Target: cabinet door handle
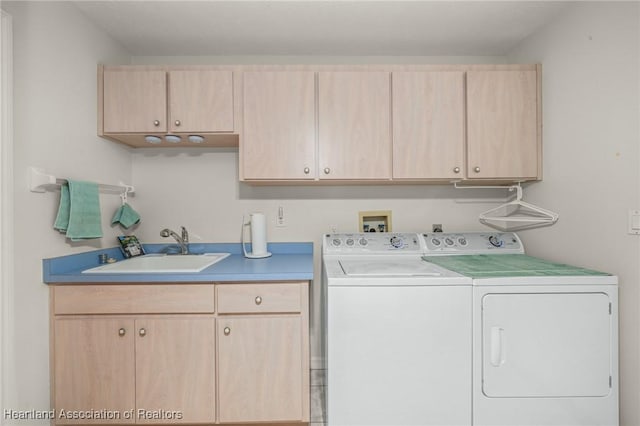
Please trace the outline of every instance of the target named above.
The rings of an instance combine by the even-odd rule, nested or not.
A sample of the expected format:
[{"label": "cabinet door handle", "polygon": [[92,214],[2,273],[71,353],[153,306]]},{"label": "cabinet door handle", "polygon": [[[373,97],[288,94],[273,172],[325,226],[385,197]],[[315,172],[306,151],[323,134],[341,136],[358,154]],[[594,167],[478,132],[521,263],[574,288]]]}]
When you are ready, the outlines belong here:
[{"label": "cabinet door handle", "polygon": [[479,173],[480,171],[480,167],[476,166],[474,169],[475,174],[476,173]]},{"label": "cabinet door handle", "polygon": [[457,173],[456,174],[460,172],[460,168],[458,167],[454,167],[453,171],[455,172],[453,173]]},{"label": "cabinet door handle", "polygon": [[310,168],[309,167],[305,167],[304,169],[304,173],[307,174],[311,173],[310,172]]},{"label": "cabinet door handle", "polygon": [[325,169],[324,167],[324,173],[328,175],[329,173],[330,175],[330,168],[326,167]]},{"label": "cabinet door handle", "polygon": [[262,303],[262,299],[261,296],[257,296],[255,299],[255,303],[256,305],[260,305]]},{"label": "cabinet door handle", "polygon": [[175,126],[180,126],[181,124],[180,120],[175,120]]},{"label": "cabinet door handle", "polygon": [[139,335],[142,337],[144,337],[147,333],[145,328],[141,328],[139,331]]},{"label": "cabinet door handle", "polygon": [[230,335],[231,331],[230,327],[225,327],[223,332],[225,333],[223,334],[227,336]]},{"label": "cabinet door handle", "polygon": [[126,333],[126,329],[124,328],[120,328],[118,331],[118,335],[122,337],[123,335],[124,337]]},{"label": "cabinet door handle", "polygon": [[160,121],[158,120],[154,120],[153,124],[155,125],[153,126],[157,126],[156,127],[160,125]]}]

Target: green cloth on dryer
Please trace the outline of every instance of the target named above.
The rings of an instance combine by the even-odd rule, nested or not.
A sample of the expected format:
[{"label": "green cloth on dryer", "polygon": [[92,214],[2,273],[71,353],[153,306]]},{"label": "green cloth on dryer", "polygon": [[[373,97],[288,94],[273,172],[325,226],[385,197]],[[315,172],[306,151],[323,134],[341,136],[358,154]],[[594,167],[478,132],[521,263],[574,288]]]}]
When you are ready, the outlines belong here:
[{"label": "green cloth on dryer", "polygon": [[474,278],[515,277],[548,276],[601,276],[610,274],[597,271],[549,261],[522,254],[500,254],[496,255],[462,255],[440,256],[423,256],[422,259],[467,276]]}]

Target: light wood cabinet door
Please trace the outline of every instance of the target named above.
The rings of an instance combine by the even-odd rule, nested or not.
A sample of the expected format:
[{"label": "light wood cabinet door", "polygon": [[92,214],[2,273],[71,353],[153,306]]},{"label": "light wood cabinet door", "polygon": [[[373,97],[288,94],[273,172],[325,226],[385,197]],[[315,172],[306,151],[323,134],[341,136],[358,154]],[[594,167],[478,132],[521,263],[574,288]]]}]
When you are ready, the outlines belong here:
[{"label": "light wood cabinet door", "polygon": [[464,174],[464,72],[392,72],[393,150],[393,179],[431,179],[462,178]]},{"label": "light wood cabinet door", "polygon": [[316,143],[315,72],[277,71],[261,71],[259,72],[244,72],[243,77],[244,94],[243,115],[243,137],[241,149],[241,159],[244,179],[313,179],[316,175]]},{"label": "light wood cabinet door", "polygon": [[467,175],[469,179],[478,178],[538,178],[539,168],[538,101],[537,74],[535,70],[504,70],[500,71],[467,71]]},{"label": "light wood cabinet door", "polygon": [[167,132],[167,105],[166,101],[167,95],[166,72],[162,71],[136,70],[130,69],[128,70],[105,70],[103,77],[103,125],[105,133],[140,133]]},{"label": "light wood cabinet door", "polygon": [[320,179],[378,179],[385,180],[391,178],[391,157],[392,153],[390,119],[391,110],[390,97],[390,72],[369,71],[355,72],[318,72],[319,175]]},{"label": "light wood cabinet door", "polygon": [[[84,424],[131,423],[132,419],[126,419],[125,414],[135,409],[135,355],[134,344],[135,336],[133,320],[124,318],[80,318],[69,317],[55,319],[54,329],[55,337],[54,355],[53,359],[55,403],[57,420],[55,424]],[[103,412],[113,413],[119,418],[107,419],[65,418],[64,413],[76,412],[80,413]]]},{"label": "light wood cabinet door", "polygon": [[304,419],[303,410],[303,381],[302,374],[308,374],[308,370],[303,372],[302,345],[302,319],[298,316],[256,316],[219,318],[217,327],[218,345],[218,362],[219,422],[300,421]]},{"label": "light wood cabinet door", "polygon": [[[213,317],[191,317],[185,318],[136,318],[136,403],[137,423],[213,423],[215,418],[215,321]],[[153,411],[167,413],[168,419],[153,419]],[[176,417],[172,412],[180,413],[180,418]]]},{"label": "light wood cabinet door", "polygon": [[231,71],[206,70],[176,70],[168,72],[169,86],[169,123],[168,127],[170,132],[230,132],[234,131],[233,114],[233,75]]}]

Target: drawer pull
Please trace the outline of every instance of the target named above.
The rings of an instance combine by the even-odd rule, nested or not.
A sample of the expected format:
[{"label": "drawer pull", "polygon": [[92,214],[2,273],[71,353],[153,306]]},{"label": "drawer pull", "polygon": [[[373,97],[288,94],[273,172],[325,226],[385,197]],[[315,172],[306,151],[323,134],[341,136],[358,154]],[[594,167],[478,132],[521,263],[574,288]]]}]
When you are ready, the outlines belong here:
[{"label": "drawer pull", "polygon": [[229,334],[230,336],[231,331],[232,330],[228,327],[225,327],[224,330],[224,335],[228,336]]},{"label": "drawer pull", "polygon": [[258,295],[255,299],[255,303],[256,305],[260,305],[262,302],[262,298],[259,296]]},{"label": "drawer pull", "polygon": [[124,328],[120,328],[118,331],[118,335],[122,337],[123,335],[124,337],[126,333],[126,329]]},{"label": "drawer pull", "polygon": [[156,126],[156,127],[160,125],[160,121],[158,120],[154,120],[154,126]]},{"label": "drawer pull", "polygon": [[147,333],[145,328],[141,328],[139,331],[139,335],[142,337],[144,337]]}]

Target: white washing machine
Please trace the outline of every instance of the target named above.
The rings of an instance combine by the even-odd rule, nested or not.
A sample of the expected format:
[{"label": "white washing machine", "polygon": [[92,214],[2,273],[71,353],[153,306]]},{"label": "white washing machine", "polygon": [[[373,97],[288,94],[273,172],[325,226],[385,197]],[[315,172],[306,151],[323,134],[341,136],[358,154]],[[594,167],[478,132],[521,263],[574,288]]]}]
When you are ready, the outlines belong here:
[{"label": "white washing machine", "polygon": [[325,294],[327,377],[327,422],[328,426],[363,425],[369,426],[378,425],[394,426],[405,425],[471,425],[472,367],[472,279],[421,260],[424,247],[418,234],[325,234],[323,242],[323,282]]},{"label": "white washing machine", "polygon": [[618,314],[617,277],[598,272],[542,260],[525,255],[522,244],[516,234],[488,232],[459,234],[424,234],[426,259],[430,262],[473,278],[473,426],[555,425],[559,426],[618,425]]}]

